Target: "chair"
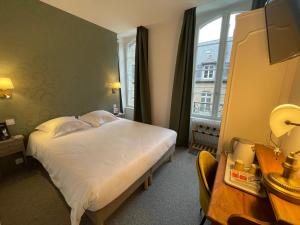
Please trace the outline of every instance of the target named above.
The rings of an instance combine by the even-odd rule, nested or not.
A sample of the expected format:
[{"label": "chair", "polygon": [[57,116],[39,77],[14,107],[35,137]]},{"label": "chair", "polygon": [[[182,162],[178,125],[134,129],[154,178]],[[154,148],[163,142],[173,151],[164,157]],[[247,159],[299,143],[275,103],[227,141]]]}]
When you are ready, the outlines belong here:
[{"label": "chair", "polygon": [[206,216],[208,209],[210,199],[211,195],[211,192],[213,185],[218,164],[217,160],[212,156],[212,154],[207,151],[201,151],[198,155],[196,163],[197,170],[198,172],[199,182],[199,186],[200,192],[199,199],[201,207],[200,212],[203,211],[204,215],[201,221],[200,225],[204,224],[206,220]]},{"label": "chair", "polygon": [[230,216],[227,222],[228,222],[228,225],[270,225],[275,224],[275,222],[273,223],[271,222],[261,221],[247,216],[238,214],[234,214]]}]

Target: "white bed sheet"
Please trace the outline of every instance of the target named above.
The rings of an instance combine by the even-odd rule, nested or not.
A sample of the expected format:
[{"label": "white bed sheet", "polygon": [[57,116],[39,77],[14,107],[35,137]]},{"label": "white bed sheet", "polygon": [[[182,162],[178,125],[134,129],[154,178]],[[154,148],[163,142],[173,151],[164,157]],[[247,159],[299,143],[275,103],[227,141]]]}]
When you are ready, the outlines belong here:
[{"label": "white bed sheet", "polygon": [[87,130],[80,131],[56,138],[49,137],[46,133],[39,131],[35,131],[30,135],[27,152],[40,161],[48,172],[52,180],[62,193],[66,201],[71,208],[71,221],[72,225],[79,225],[81,217],[86,209],[93,211],[97,211],[105,206],[115,199],[148,170],[159,160],[176,141],[176,132],[168,129],[158,127],[135,122],[123,119],[121,119],[105,124],[98,128],[91,128]]}]

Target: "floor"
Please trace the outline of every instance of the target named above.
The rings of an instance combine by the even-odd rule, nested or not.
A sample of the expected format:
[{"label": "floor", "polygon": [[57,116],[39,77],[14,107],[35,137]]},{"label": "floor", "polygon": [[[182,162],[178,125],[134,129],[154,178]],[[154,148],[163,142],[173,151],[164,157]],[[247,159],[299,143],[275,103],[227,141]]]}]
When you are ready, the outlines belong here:
[{"label": "floor", "polygon": [[[185,149],[177,149],[175,155],[173,162],[165,164],[155,173],[152,186],[146,191],[139,189],[108,219],[105,225],[196,225],[200,223],[199,205],[198,198],[198,180],[195,165],[195,155],[191,154]],[[0,181],[0,225],[70,225],[69,214],[70,210],[60,194],[54,186],[50,183],[45,175],[38,169],[26,171],[15,174]],[[80,225],[92,225],[91,221],[84,215]]]}]

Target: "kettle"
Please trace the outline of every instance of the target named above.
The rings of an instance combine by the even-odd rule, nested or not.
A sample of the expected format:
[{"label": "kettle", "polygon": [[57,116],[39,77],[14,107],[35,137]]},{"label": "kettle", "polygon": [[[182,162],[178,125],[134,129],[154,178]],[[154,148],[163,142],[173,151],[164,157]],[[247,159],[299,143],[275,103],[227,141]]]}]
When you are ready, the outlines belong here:
[{"label": "kettle", "polygon": [[246,168],[249,168],[253,162],[254,161],[255,153],[255,143],[251,141],[244,139],[239,138],[237,137],[233,137],[230,144],[230,149],[232,152],[232,157],[233,161],[239,160],[243,161]]}]

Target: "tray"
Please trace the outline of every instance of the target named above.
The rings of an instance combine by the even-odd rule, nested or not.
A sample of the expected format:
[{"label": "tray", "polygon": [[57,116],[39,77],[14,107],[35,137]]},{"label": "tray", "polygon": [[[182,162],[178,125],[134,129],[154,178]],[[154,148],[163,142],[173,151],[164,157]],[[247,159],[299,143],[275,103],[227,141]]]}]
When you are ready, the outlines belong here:
[{"label": "tray", "polygon": [[253,195],[263,198],[266,198],[267,196],[266,192],[262,186],[260,181],[254,181],[250,183],[248,182],[242,182],[240,181],[232,180],[230,176],[231,172],[231,168],[232,170],[234,165],[234,161],[232,158],[232,154],[229,153],[227,157],[226,167],[225,171],[224,182],[229,185],[236,188],[246,192]]}]

